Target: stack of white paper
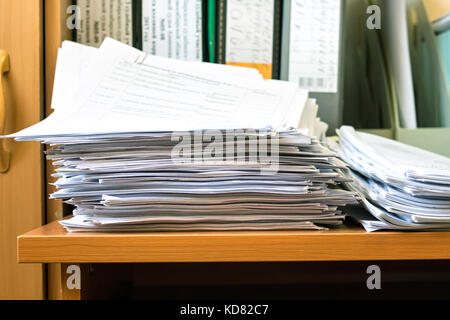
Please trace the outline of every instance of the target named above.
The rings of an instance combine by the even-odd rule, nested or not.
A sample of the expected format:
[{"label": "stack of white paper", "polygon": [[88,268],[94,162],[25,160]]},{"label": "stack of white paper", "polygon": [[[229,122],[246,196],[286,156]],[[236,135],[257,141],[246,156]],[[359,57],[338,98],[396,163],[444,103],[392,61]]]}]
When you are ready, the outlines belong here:
[{"label": "stack of white paper", "polygon": [[337,152],[343,160],[349,164],[351,171],[347,171],[347,176],[355,181],[347,184],[351,190],[357,191],[361,195],[364,204],[373,217],[357,216],[368,231],[373,231],[382,229],[411,230],[450,229],[450,158],[445,157],[392,140],[369,134],[355,131],[352,127],[343,126],[339,131],[339,144],[329,140],[331,149]]},{"label": "stack of white paper", "polygon": [[316,118],[317,108],[315,101],[307,99],[307,93],[288,82],[265,80],[253,69],[180,61],[148,55],[111,39],[106,39],[100,49],[89,49],[66,41],[60,51],[53,105],[55,112],[42,122],[11,136],[19,140],[38,140],[53,147],[46,152],[55,165],[58,191],[50,196],[55,199],[62,199],[75,206],[74,218],[60,223],[70,231],[150,231],[319,229],[341,223],[345,216],[338,208],[356,201],[354,193],[341,190],[330,190],[327,185],[347,181],[339,171],[346,166],[314,137],[324,135],[327,127]]}]

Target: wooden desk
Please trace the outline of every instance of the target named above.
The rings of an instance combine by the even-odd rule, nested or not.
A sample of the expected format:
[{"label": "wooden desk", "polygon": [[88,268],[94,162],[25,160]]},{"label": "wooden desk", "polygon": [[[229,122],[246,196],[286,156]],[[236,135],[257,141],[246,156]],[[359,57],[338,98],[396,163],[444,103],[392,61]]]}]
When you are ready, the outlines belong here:
[{"label": "wooden desk", "polygon": [[[356,290],[350,297],[369,296],[365,286],[367,266],[372,264],[383,265],[383,279],[392,283],[402,279],[397,287],[387,291],[393,298],[405,293],[403,280],[420,278],[419,283],[436,283],[436,277],[440,279],[437,285],[446,288],[440,290],[445,292],[450,279],[448,269],[449,263],[441,260],[450,260],[450,232],[419,232],[409,233],[389,232],[367,233],[359,226],[347,225],[328,231],[239,232],[153,233],[67,233],[59,223],[54,222],[18,237],[18,262],[23,263],[62,263],[60,274],[61,283],[60,296],[64,299],[86,299],[107,297],[113,292],[124,292],[123,283],[131,283],[138,287],[153,286],[152,289],[139,289],[144,293],[164,291],[174,293],[173,286],[221,286],[219,291],[232,285],[241,286],[231,297],[252,285],[257,288],[282,284],[288,288],[283,287],[280,292],[299,292],[295,285],[307,285],[300,292],[313,292],[316,298],[347,286]],[[65,284],[70,275],[66,272],[75,265],[79,265],[83,284],[81,290],[69,290]],[[435,292],[435,285],[430,285],[427,292]],[[260,293],[260,289],[254,289],[249,296]],[[329,287],[320,287],[326,280]],[[311,283],[312,279],[318,279],[315,285]],[[423,292],[421,287],[415,291]]]},{"label": "wooden desk", "polygon": [[329,231],[242,232],[154,233],[132,233],[128,234],[106,233],[67,233],[59,223],[55,222],[18,237],[18,262],[23,263],[142,263],[209,262],[256,262],[287,261],[339,261],[402,260],[443,260],[450,259],[450,232],[412,232],[408,233],[388,232],[366,233],[360,226],[345,226]]}]

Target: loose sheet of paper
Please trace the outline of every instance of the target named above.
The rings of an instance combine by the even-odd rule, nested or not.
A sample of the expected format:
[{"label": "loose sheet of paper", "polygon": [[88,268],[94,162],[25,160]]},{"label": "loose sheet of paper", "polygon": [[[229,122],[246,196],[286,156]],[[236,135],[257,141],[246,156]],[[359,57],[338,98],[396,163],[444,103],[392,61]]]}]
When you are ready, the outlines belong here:
[{"label": "loose sheet of paper", "polygon": [[[279,81],[255,79],[245,79],[213,73],[207,77],[201,67],[198,71],[192,70],[192,65],[172,63],[170,59],[144,55],[140,51],[107,38],[92,62],[90,72],[83,77],[81,85],[69,107],[65,108],[69,112],[56,112],[40,124],[19,134],[25,136],[102,133],[119,132],[162,131],[182,131],[200,129],[209,129],[281,127],[298,89],[294,84]],[[301,114],[302,105],[298,105],[297,113]]]},{"label": "loose sheet of paper", "polygon": [[273,42],[274,20],[274,0],[250,0],[246,1],[232,0],[227,1],[227,25],[228,25],[226,37],[226,62],[239,63],[272,64],[273,60]]}]

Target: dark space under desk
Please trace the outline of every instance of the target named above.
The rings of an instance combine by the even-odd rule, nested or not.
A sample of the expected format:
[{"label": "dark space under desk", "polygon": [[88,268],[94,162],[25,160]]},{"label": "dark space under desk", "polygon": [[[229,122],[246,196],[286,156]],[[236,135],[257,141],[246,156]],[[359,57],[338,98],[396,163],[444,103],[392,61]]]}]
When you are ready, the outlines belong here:
[{"label": "dark space under desk", "polygon": [[[254,297],[259,299],[324,298],[450,298],[450,232],[385,232],[367,233],[359,226],[349,224],[327,231],[224,232],[154,233],[68,233],[56,221],[18,237],[18,262],[23,263],[62,263],[61,276],[64,284],[68,276],[65,271],[72,263],[81,267],[83,285],[81,291],[64,289],[63,297],[69,299],[114,298],[190,299],[194,298],[235,299]],[[373,264],[379,265],[382,271],[383,288],[377,292],[368,290],[366,284],[366,268]]]}]

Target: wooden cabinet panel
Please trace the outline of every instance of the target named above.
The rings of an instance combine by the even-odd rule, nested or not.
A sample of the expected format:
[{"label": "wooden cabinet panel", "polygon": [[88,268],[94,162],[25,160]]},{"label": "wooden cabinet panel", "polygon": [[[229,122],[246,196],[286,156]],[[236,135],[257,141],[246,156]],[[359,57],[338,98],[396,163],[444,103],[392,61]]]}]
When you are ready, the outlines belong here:
[{"label": "wooden cabinet panel", "polygon": [[[5,146],[11,153],[11,160],[9,172],[0,175],[0,299],[40,299],[44,298],[43,269],[42,265],[18,265],[17,260],[17,236],[43,224],[44,200],[43,159],[41,146],[34,142],[18,142],[6,141]],[[42,28],[43,10],[42,1],[36,0],[0,0],[0,48],[8,52],[10,59],[10,72],[4,75],[4,90],[6,98],[7,116],[7,121],[6,133],[11,133],[25,128],[40,121],[43,115],[43,39]]]}]

